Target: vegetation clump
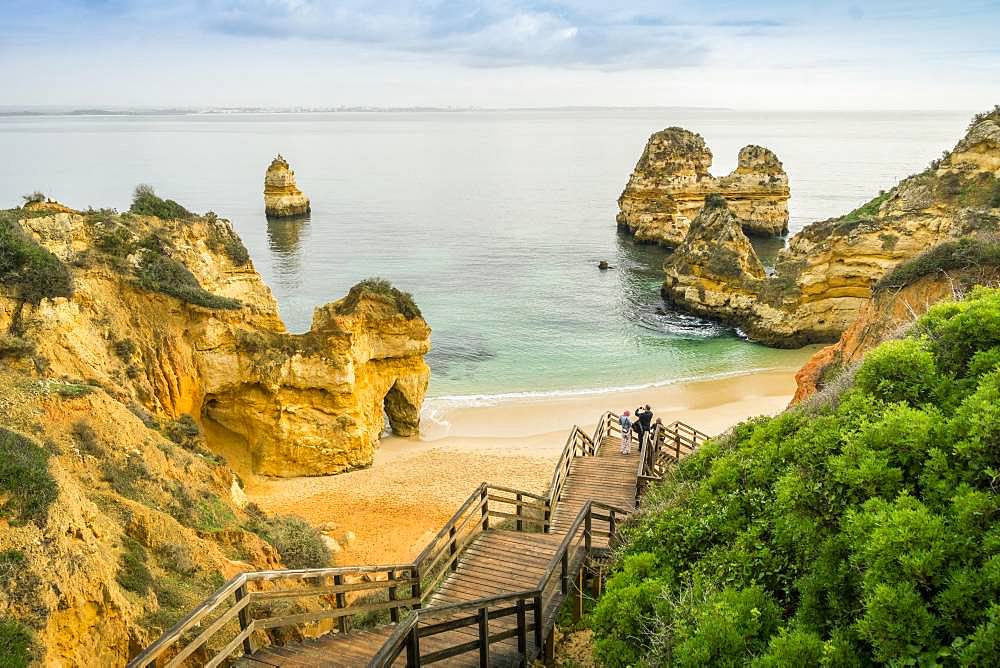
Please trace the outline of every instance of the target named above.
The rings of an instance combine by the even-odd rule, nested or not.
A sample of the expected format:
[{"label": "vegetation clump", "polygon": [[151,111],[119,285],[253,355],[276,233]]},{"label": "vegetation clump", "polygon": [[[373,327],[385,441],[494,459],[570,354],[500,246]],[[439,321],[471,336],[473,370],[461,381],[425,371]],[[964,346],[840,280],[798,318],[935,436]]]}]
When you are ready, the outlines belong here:
[{"label": "vegetation clump", "polygon": [[4,428],[0,427],[0,515],[15,524],[30,522],[42,526],[46,523],[49,508],[58,496],[58,487],[48,468],[49,453],[30,438]]},{"label": "vegetation clump", "polygon": [[31,650],[33,642],[32,634],[26,627],[17,620],[3,615],[0,619],[0,668],[27,668],[32,662]]},{"label": "vegetation clump", "polygon": [[344,315],[353,314],[356,310],[358,304],[363,296],[372,295],[388,299],[392,301],[399,313],[409,320],[421,317],[421,312],[415,303],[411,294],[400,290],[395,287],[387,280],[376,277],[361,281],[350,289],[347,296],[337,303],[337,313]]},{"label": "vegetation clump", "polygon": [[129,212],[134,214],[154,216],[166,220],[188,220],[195,218],[193,214],[175,201],[169,199],[165,200],[157,196],[153,187],[146,184],[140,184],[134,189],[133,200]]},{"label": "vegetation clump", "polygon": [[194,275],[184,265],[161,250],[157,251],[147,246],[137,269],[139,285],[145,289],[166,294],[188,303],[212,309],[229,310],[239,309],[242,303],[237,300],[212,294],[204,290]]},{"label": "vegetation clump", "polygon": [[590,617],[598,660],[606,666],[793,665],[992,665],[1000,647],[1000,466],[1000,290],[979,287],[966,301],[938,304],[919,320],[910,338],[888,342],[870,352],[854,375],[842,374],[837,400],[741,423],[726,437],[707,442],[649,493],[638,516],[623,529],[625,543],[603,597]]},{"label": "vegetation clump", "polygon": [[66,297],[72,296],[72,283],[69,270],[63,262],[28,235],[21,227],[16,215],[9,214],[0,216],[0,282],[13,287],[18,297],[32,304],[38,304],[43,298]]},{"label": "vegetation clump", "polygon": [[148,592],[153,581],[152,575],[146,565],[147,556],[144,548],[137,542],[127,538],[124,549],[119,561],[119,568],[116,577],[117,582],[126,590],[143,595]]},{"label": "vegetation clump", "polygon": [[871,219],[877,216],[879,210],[883,203],[891,197],[895,189],[881,192],[872,200],[846,214],[839,219],[842,222],[854,222]]},{"label": "vegetation clump", "polygon": [[269,517],[254,504],[250,504],[246,509],[250,519],[247,528],[275,547],[286,567],[294,569],[329,567],[331,561],[330,554],[319,532],[302,519],[294,516],[283,516]]},{"label": "vegetation clump", "polygon": [[917,256],[898,265],[884,275],[875,285],[875,289],[899,288],[912,283],[920,278],[941,272],[966,269],[983,266],[1000,266],[1000,240],[988,239],[964,238],[956,241],[945,242],[931,248]]}]

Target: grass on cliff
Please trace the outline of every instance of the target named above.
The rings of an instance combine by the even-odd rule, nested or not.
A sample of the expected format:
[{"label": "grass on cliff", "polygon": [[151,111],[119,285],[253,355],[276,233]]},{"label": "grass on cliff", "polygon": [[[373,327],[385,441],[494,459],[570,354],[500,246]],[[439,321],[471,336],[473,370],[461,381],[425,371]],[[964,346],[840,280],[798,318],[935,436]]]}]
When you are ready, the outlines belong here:
[{"label": "grass on cliff", "polygon": [[140,260],[137,268],[138,284],[148,290],[162,293],[176,298],[184,302],[212,309],[227,310],[236,310],[243,306],[240,301],[210,293],[203,288],[197,279],[184,265],[167,254],[161,240],[144,240],[145,251]]},{"label": "grass on cliff", "polygon": [[946,242],[933,247],[917,256],[898,265],[884,275],[875,285],[875,290],[905,287],[921,278],[942,272],[957,270],[965,270],[982,266],[1000,267],[1000,239],[984,239],[964,238],[957,241]]},{"label": "grass on cliff", "polygon": [[280,516],[270,517],[254,504],[249,504],[246,509],[249,520],[246,528],[274,546],[280,555],[283,563],[286,567],[294,569],[329,567],[331,561],[331,556],[319,532],[302,519],[294,516]]},{"label": "grass on cliff", "polygon": [[36,305],[42,298],[67,297],[72,296],[72,283],[69,269],[57,257],[37,243],[34,239],[23,230],[17,221],[26,216],[19,210],[0,211],[0,281],[12,287],[19,298]]},{"label": "grass on cliff", "polygon": [[337,312],[343,315],[353,314],[356,310],[358,304],[364,295],[372,295],[390,299],[394,304],[396,308],[406,319],[411,320],[422,316],[421,312],[410,293],[401,291],[395,287],[387,280],[376,277],[359,282],[350,289],[347,296],[338,303]]},{"label": "grass on cliff", "polygon": [[624,527],[624,540],[605,593],[591,617],[598,663],[609,666],[736,666],[994,665],[1000,650],[1000,350],[1000,290],[979,288],[965,301],[938,304],[919,320],[910,338],[888,342],[869,352],[857,372],[836,383],[841,392],[771,418],[753,418],[701,447],[648,493],[638,516]]},{"label": "grass on cliff", "polygon": [[884,202],[893,194],[893,190],[880,192],[880,194],[863,205],[839,218],[841,222],[853,222],[872,219],[878,214],[879,209]]},{"label": "grass on cliff", "polygon": [[32,653],[33,637],[29,629],[17,620],[3,615],[0,619],[0,668],[27,668],[32,662]]},{"label": "grass on cliff", "polygon": [[140,184],[134,189],[133,200],[129,210],[133,214],[154,216],[166,220],[190,220],[196,216],[174,200],[165,200],[157,196],[153,187],[146,184]]},{"label": "grass on cliff", "polygon": [[58,487],[48,468],[49,453],[30,438],[4,428],[0,427],[0,516],[7,518],[13,524],[34,523],[42,527],[46,523],[49,508],[58,496]]}]

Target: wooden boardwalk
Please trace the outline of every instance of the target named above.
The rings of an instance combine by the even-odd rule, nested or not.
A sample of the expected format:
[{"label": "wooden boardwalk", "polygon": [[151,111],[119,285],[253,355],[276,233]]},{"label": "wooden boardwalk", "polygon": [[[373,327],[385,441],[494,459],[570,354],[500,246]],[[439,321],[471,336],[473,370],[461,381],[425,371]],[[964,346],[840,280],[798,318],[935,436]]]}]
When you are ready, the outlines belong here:
[{"label": "wooden boardwalk", "polygon": [[[593,566],[614,540],[618,523],[634,510],[639,493],[678,458],[698,445],[706,436],[680,422],[657,430],[642,449],[634,441],[631,454],[621,455],[617,415],[605,413],[591,437],[575,426],[556,465],[547,496],[481,484],[412,564],[254,573],[238,576],[133,661],[129,667],[219,665],[242,653],[237,665],[249,667],[362,667],[438,665],[445,666],[525,666],[551,652],[554,620],[567,597],[575,597],[579,608],[587,579],[600,583]],[[253,635],[268,628],[307,628],[325,622],[336,627],[314,638],[253,649]],[[251,607],[263,600],[320,597],[320,610],[275,617]],[[210,637],[238,621],[239,632],[211,658],[203,649]],[[351,628],[354,617],[375,613],[389,614],[392,622],[367,628]],[[236,602],[226,610],[220,605],[232,595]],[[182,649],[181,639],[200,633]],[[173,660],[157,662],[157,657],[173,656]]]}]

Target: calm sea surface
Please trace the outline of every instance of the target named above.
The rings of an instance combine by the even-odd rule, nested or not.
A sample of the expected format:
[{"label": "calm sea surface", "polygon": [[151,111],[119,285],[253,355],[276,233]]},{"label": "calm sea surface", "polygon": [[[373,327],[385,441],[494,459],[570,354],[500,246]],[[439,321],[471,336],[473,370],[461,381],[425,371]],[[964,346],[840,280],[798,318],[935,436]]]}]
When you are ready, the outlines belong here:
[{"label": "calm sea surface", "polygon": [[[17,206],[22,194],[38,189],[70,206],[127,208],[134,185],[145,182],[196,212],[211,210],[231,219],[277,299],[290,330],[308,330],[313,307],[340,297],[358,280],[378,275],[413,293],[433,329],[431,396],[512,394],[633,386],[800,363],[803,351],[776,351],[741,340],[734,331],[665,311],[658,295],[664,252],[632,243],[615,231],[616,201],[651,132],[676,124],[701,133],[716,157],[712,172],[723,175],[735,167],[738,149],[751,142],[769,146],[783,160],[791,181],[791,229],[850,210],[924,165],[959,140],[971,113],[744,113],[723,111],[603,110],[404,112],[96,117],[0,117],[0,207]],[[266,166],[279,151],[289,160],[314,209],[309,221],[268,223],[263,213],[262,186]],[[606,258],[616,269],[602,274],[595,266]]]}]

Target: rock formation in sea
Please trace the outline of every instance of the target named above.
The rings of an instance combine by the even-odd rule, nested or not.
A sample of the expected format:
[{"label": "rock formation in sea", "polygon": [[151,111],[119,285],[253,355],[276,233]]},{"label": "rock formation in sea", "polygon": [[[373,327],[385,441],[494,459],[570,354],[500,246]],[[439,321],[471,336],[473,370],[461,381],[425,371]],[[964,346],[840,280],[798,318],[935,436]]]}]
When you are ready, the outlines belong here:
[{"label": "rock formation in sea", "polygon": [[[685,240],[667,260],[663,297],[677,308],[738,326],[753,339],[778,347],[796,347],[809,343],[835,341],[856,318],[872,296],[872,286],[893,267],[943,242],[995,231],[1000,227],[1000,110],[977,116],[966,135],[954,149],[921,173],[910,177],[845,216],[811,224],[791,238],[787,248],[779,253],[772,275],[758,276],[759,260],[749,243],[734,241],[728,237],[743,235],[731,226],[724,227],[725,239],[719,238],[718,212],[703,212],[692,224]],[[731,258],[734,252],[751,271],[734,271]],[[731,204],[730,215],[738,218]]]},{"label": "rock formation in sea", "polygon": [[738,167],[729,175],[717,178],[711,175],[712,154],[701,136],[679,127],[670,127],[651,136],[619,200],[618,225],[632,232],[637,240],[675,247],[683,242],[691,222],[702,208],[706,195],[721,194],[728,200],[730,209],[747,233],[765,236],[781,235],[787,232],[789,188],[787,175],[776,155],[764,147],[749,145],[740,150]]},{"label": "rock formation in sea", "polygon": [[369,465],[383,428],[383,411],[396,434],[414,435],[429,374],[423,358],[429,347],[430,330],[409,296],[376,279],[358,284],[346,297],[316,309],[310,332],[290,335],[283,325],[275,302],[229,222],[210,214],[195,216],[144,191],[145,203],[177,211],[176,219],[107,210],[79,212],[55,203],[37,203],[22,209],[0,211],[0,435],[0,620],[12,620],[33,639],[33,651],[43,665],[121,665],[228,578],[240,571],[321,562],[326,550],[304,523],[271,518],[247,502],[238,473],[288,476],[332,473]]},{"label": "rock formation in sea", "polygon": [[907,333],[915,321],[933,305],[941,301],[962,299],[976,285],[1000,286],[1000,237],[985,235],[941,244],[897,266],[876,284],[872,298],[862,308],[857,318],[842,334],[838,341],[817,351],[796,374],[797,388],[792,403],[798,403],[832,383],[843,373],[859,363],[867,352],[887,340],[900,337]]},{"label": "rock formation in sea", "polygon": [[267,216],[276,218],[297,216],[306,214],[310,212],[310,201],[299,189],[296,184],[294,172],[289,166],[287,161],[279,154],[271,163],[266,172],[264,192],[265,212]]}]

